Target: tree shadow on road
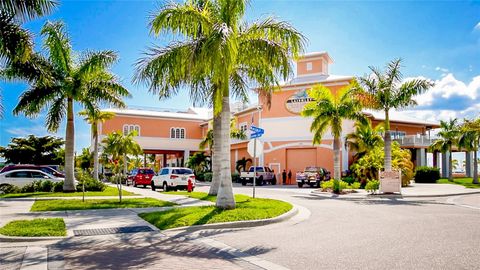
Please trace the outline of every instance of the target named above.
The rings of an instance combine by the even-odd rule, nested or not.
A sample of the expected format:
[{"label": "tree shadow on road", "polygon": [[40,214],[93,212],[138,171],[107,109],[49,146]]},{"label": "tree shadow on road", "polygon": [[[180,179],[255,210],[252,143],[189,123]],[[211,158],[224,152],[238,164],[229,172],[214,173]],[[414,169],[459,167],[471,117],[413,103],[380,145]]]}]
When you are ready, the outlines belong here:
[{"label": "tree shadow on road", "polygon": [[308,200],[327,201],[341,201],[352,202],[357,204],[368,205],[402,205],[415,206],[438,205],[452,205],[451,203],[441,202],[429,199],[421,200],[403,199],[403,197],[393,198],[347,198],[329,197],[325,197],[310,195],[295,195],[291,197]]}]

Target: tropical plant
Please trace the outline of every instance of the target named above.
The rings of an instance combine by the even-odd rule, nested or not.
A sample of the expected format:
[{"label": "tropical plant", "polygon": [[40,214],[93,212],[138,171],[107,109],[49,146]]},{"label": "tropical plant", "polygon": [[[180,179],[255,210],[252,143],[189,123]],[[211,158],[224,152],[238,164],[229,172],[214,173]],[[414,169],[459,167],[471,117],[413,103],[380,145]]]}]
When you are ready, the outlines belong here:
[{"label": "tropical plant", "polygon": [[247,170],[249,162],[250,164],[252,163],[252,159],[244,157],[241,159],[236,161],[236,170],[240,173]]},{"label": "tropical plant", "polygon": [[390,132],[390,127],[389,114],[391,109],[399,109],[415,105],[417,104],[413,97],[423,93],[433,86],[432,82],[422,79],[413,79],[403,82],[403,76],[400,70],[401,66],[401,59],[397,59],[388,63],[384,72],[374,67],[369,67],[372,73],[367,76],[358,78],[358,83],[355,88],[357,98],[362,101],[363,105],[367,108],[384,111],[385,115],[384,127],[385,131],[384,136],[384,150],[385,154],[384,167],[386,171],[391,171],[392,166],[391,149],[392,142]]},{"label": "tropical plant", "polygon": [[440,121],[440,130],[437,135],[439,137],[429,146],[430,150],[434,150],[441,151],[444,156],[448,151],[448,155],[449,159],[448,162],[448,166],[449,176],[448,177],[449,181],[453,181],[453,169],[452,150],[453,146],[457,145],[458,141],[458,137],[460,133],[459,128],[457,123],[457,119],[451,119],[448,121]]},{"label": "tropical plant", "polygon": [[362,122],[366,122],[366,119],[364,115],[361,111],[361,104],[355,99],[351,98],[351,84],[340,89],[335,96],[330,89],[322,85],[317,85],[308,91],[308,95],[314,100],[306,104],[301,113],[302,116],[307,117],[312,117],[313,119],[310,129],[314,133],[313,140],[313,144],[318,144],[322,142],[322,137],[329,127],[333,138],[334,164],[334,179],[340,180],[341,176],[340,159],[340,143],[342,131],[342,122],[346,119],[354,120]]},{"label": "tropical plant", "polygon": [[370,119],[365,122],[355,122],[355,131],[351,133],[347,134],[346,139],[347,144],[350,149],[351,150],[356,152],[354,156],[356,159],[360,158],[366,154],[374,148],[378,146],[383,146],[383,139],[381,134],[383,133],[383,125],[378,125],[373,129]]},{"label": "tropical plant", "polygon": [[480,148],[480,118],[476,118],[478,119],[470,120],[466,119],[461,127],[461,135],[460,133],[458,144],[460,147],[473,152],[473,160],[474,164],[473,169],[473,184],[479,184],[478,176],[478,172],[479,158],[477,158],[477,154]]},{"label": "tropical plant", "polygon": [[6,163],[21,164],[29,164],[46,165],[61,164],[62,159],[58,156],[58,152],[60,152],[64,143],[63,139],[51,136],[38,137],[33,135],[30,135],[24,138],[20,137],[16,138],[12,138],[11,143],[4,147],[0,147],[0,155],[5,159]]},{"label": "tropical plant", "polygon": [[[245,132],[237,128],[237,118],[233,116],[230,120],[230,138],[233,139],[243,140],[247,139]],[[214,138],[214,134],[213,129],[208,129],[207,133],[204,139],[200,142],[199,147],[202,150],[209,149],[212,154],[213,152]]]},{"label": "tropical plant", "polygon": [[130,171],[136,168],[142,167],[144,163],[143,159],[139,157],[135,157],[128,160],[128,171]]},{"label": "tropical plant", "polygon": [[203,152],[196,152],[196,153],[189,157],[186,166],[194,170],[197,175],[201,173],[207,172],[211,171],[211,157],[207,155]]},{"label": "tropical plant", "polygon": [[[24,63],[29,60],[32,53],[34,45],[32,36],[30,32],[22,27],[21,24],[42,16],[49,14],[57,5],[57,1],[49,0],[31,0],[27,1],[11,0],[2,0],[0,3],[0,69],[3,65],[7,66],[13,63]],[[3,106],[2,102],[1,89],[0,90],[0,119],[3,115]]]},{"label": "tropical plant", "polygon": [[452,166],[454,170],[458,169],[459,165],[459,161],[457,159],[453,159],[452,162]]},{"label": "tropical plant", "polygon": [[304,37],[288,23],[269,18],[250,24],[243,23],[248,0],[190,0],[183,3],[171,3],[164,5],[151,21],[151,31],[156,35],[169,32],[178,38],[165,47],[155,47],[150,49],[145,58],[138,60],[135,82],[147,83],[151,92],[156,93],[162,98],[167,98],[177,93],[181,87],[186,86],[190,89],[190,96],[194,103],[207,103],[212,106],[214,111],[213,124],[213,135],[215,139],[213,158],[213,181],[209,194],[217,194],[217,207],[224,209],[236,208],[232,189],[230,163],[230,96],[246,102],[248,98],[248,90],[252,84],[256,84],[259,94],[267,97],[268,103],[272,92],[279,84],[280,77],[285,80],[292,71],[290,59],[303,51]]},{"label": "tropical plant", "polygon": [[65,169],[66,175],[63,191],[72,193],[75,189],[74,184],[74,102],[78,102],[83,105],[93,103],[105,103],[115,106],[123,106],[122,97],[128,96],[129,92],[117,82],[116,77],[107,70],[116,62],[117,56],[113,51],[87,52],[77,61],[75,58],[76,54],[72,51],[70,39],[62,22],[47,22],[43,27],[41,32],[44,37],[44,46],[47,51],[47,58],[39,55],[35,58],[34,70],[27,70],[21,69],[17,66],[7,68],[6,72],[9,76],[29,79],[29,89],[21,95],[18,103],[14,110],[15,115],[22,113],[28,117],[36,117],[43,108],[48,108],[46,119],[46,126],[49,131],[53,132],[57,131],[62,120],[66,118],[65,155]]},{"label": "tropical plant", "polygon": [[[134,139],[136,135],[136,131],[133,131],[126,135],[121,134],[123,133],[115,132],[109,133],[102,141],[104,152],[108,155],[110,155],[113,162],[113,170],[116,175],[115,176],[119,193],[119,201],[122,202],[122,179],[128,170],[127,165],[127,155],[138,155],[142,153],[142,150],[140,146]],[[123,175],[121,172],[120,160],[123,160],[122,164],[123,166]]]},{"label": "tropical plant", "polygon": [[93,176],[95,180],[99,180],[98,173],[99,175],[99,168],[98,147],[98,143],[99,145],[98,138],[99,134],[98,133],[98,124],[106,121],[107,120],[112,119],[115,115],[114,113],[105,111],[101,111],[95,104],[91,104],[87,101],[84,103],[88,106],[84,106],[88,109],[79,112],[79,116],[84,116],[84,120],[91,125],[91,132],[93,139],[94,148],[93,155]]},{"label": "tropical plant", "polygon": [[80,168],[85,171],[91,168],[91,167],[93,163],[93,153],[89,151],[91,150],[88,148],[83,148],[82,151],[82,153],[76,157],[76,162],[75,160],[76,166],[76,167]]}]

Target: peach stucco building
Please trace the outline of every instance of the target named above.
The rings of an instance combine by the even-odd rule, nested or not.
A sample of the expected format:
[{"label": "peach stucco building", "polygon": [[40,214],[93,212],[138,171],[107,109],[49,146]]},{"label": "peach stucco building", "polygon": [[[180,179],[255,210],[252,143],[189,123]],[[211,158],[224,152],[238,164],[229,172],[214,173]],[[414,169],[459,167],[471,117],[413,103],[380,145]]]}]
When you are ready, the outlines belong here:
[{"label": "peach stucco building", "polygon": [[[283,84],[280,90],[273,94],[270,107],[266,106],[266,101],[259,97],[259,105],[245,106],[237,104],[232,107],[233,115],[237,118],[238,128],[248,131],[252,123],[264,129],[266,133],[260,138],[264,145],[264,152],[258,158],[259,164],[269,167],[278,173],[284,170],[291,170],[293,175],[307,166],[322,166],[333,172],[333,139],[328,130],[319,145],[312,145],[313,136],[310,130],[311,119],[299,116],[303,106],[311,100],[305,92],[315,84],[321,84],[335,92],[348,84],[354,77],[333,75],[329,73],[329,67],[333,62],[332,58],[325,52],[308,53],[297,61],[296,77]],[[100,129],[101,137],[115,130],[126,132],[133,129],[139,130],[137,140],[146,154],[160,154],[159,162],[162,166],[171,165],[182,165],[188,156],[199,150],[198,145],[201,140],[206,134],[212,113],[204,109],[191,108],[184,111],[159,111],[142,109],[108,110],[116,113],[116,117],[104,123]],[[426,165],[426,149],[431,141],[428,136],[430,129],[438,127],[438,123],[431,123],[421,120],[408,118],[400,114],[391,114],[391,124],[392,136],[404,147],[412,150],[412,159],[419,165]],[[236,161],[243,158],[251,158],[247,151],[248,140],[243,141],[233,140],[231,146],[231,167],[234,172]],[[354,122],[346,120],[343,124],[341,164],[343,171],[348,169],[352,155],[345,146],[344,139],[347,134],[353,131]],[[373,112],[365,112],[375,125],[384,120],[381,114]],[[293,184],[294,179],[288,184]]]}]

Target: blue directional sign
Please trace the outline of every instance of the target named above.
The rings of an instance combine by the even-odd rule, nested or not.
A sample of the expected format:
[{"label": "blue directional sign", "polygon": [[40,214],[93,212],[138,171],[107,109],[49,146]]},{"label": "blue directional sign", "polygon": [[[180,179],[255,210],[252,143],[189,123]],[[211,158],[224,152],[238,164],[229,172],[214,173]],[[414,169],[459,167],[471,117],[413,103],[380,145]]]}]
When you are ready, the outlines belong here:
[{"label": "blue directional sign", "polygon": [[250,139],[258,138],[262,136],[264,134],[262,133],[253,133],[251,134],[250,135]]},{"label": "blue directional sign", "polygon": [[250,139],[258,138],[262,136],[264,133],[264,129],[260,128],[257,127],[252,125],[250,128],[250,129],[252,133],[250,135]]}]

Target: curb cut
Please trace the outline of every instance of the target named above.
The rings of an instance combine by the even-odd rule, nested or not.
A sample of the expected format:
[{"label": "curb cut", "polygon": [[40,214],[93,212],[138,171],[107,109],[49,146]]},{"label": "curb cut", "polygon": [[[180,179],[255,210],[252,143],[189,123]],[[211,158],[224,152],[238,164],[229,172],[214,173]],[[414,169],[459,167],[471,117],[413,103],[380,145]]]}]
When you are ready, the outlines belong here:
[{"label": "curb cut", "polygon": [[452,193],[432,195],[414,195],[392,194],[378,194],[356,195],[358,196],[352,195],[334,195],[330,193],[311,191],[311,194],[315,196],[328,198],[335,199],[361,199],[384,198],[428,198],[441,197],[458,196],[476,194],[480,193],[480,189],[479,191],[472,191],[464,193]]},{"label": "curb cut", "polygon": [[242,221],[228,222],[209,224],[197,225],[181,227],[164,230],[161,230],[161,232],[167,232],[184,231],[188,232],[193,231],[208,229],[217,229],[240,228],[244,228],[262,226],[281,222],[289,219],[299,213],[299,209],[296,205],[292,204],[292,209],[285,213],[279,216],[273,218],[257,220],[250,220]]}]

